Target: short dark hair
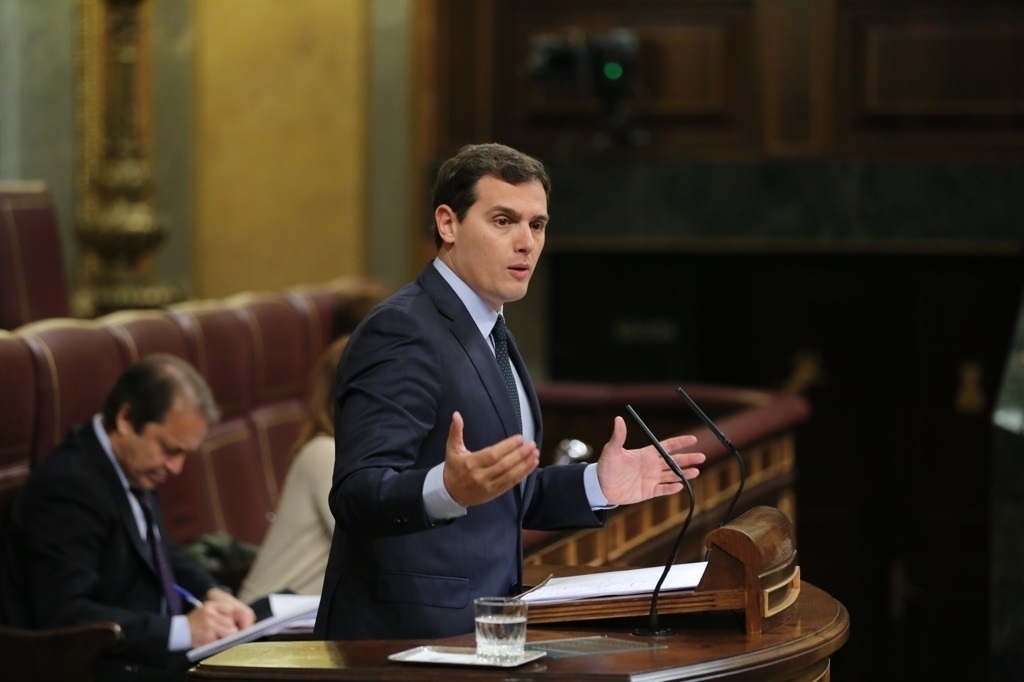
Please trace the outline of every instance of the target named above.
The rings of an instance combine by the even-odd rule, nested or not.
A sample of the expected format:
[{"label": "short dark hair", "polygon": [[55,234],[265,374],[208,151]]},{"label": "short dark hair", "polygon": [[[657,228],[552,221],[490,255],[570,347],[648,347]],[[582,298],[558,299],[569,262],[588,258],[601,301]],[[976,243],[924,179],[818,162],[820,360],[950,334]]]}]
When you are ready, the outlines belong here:
[{"label": "short dark hair", "polygon": [[[516,185],[539,180],[548,197],[552,183],[542,162],[510,147],[497,143],[484,143],[464,146],[439,167],[432,194],[432,211],[443,204],[449,206],[460,221],[464,219],[467,212],[477,199],[477,182],[484,176],[491,175],[505,182]],[[435,243],[439,249],[443,242],[435,224],[432,223]]]},{"label": "short dark hair", "polygon": [[136,432],[141,432],[147,423],[161,423],[177,400],[183,401],[202,415],[210,426],[220,419],[220,413],[208,384],[192,365],[180,358],[169,354],[154,354],[145,357],[129,367],[121,374],[105,400],[102,411],[104,426],[109,432],[115,428],[117,414],[122,405],[129,405],[129,419]]}]

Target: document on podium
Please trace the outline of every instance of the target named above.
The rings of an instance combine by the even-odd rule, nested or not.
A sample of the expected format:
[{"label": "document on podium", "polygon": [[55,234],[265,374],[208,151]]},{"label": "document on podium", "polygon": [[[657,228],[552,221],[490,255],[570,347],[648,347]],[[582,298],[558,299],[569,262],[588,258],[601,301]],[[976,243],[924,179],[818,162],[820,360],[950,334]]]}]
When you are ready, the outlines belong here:
[{"label": "document on podium", "polygon": [[[654,567],[595,573],[583,575],[551,578],[542,585],[524,594],[521,599],[530,603],[550,603],[565,602],[597,597],[625,596],[653,593],[658,581],[665,569],[661,567]],[[660,588],[664,591],[696,589],[708,563],[703,561],[673,565]]]},{"label": "document on podium", "polygon": [[311,624],[315,621],[320,599],[319,595],[297,595],[275,594],[270,596],[271,610],[273,614],[234,634],[188,651],[187,656],[189,662],[194,663],[239,644],[256,640],[279,632],[287,628],[294,628]]}]

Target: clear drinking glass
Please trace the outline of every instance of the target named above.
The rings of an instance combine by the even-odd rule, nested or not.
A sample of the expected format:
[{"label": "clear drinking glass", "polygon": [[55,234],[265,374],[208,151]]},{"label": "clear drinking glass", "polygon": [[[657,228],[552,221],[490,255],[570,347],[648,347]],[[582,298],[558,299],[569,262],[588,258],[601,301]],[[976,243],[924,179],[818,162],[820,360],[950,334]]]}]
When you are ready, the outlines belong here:
[{"label": "clear drinking glass", "polygon": [[525,654],[525,648],[527,621],[527,603],[518,599],[495,597],[476,598],[474,603],[475,613],[476,651],[478,657],[488,663],[502,664],[515,662]]}]

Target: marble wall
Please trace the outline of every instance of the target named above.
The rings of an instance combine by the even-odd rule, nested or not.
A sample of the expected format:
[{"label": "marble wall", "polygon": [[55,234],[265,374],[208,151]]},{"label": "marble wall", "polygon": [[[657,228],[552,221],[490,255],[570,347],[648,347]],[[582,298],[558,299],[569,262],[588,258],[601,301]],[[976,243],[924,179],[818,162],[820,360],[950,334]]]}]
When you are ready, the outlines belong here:
[{"label": "marble wall", "polygon": [[55,203],[65,240],[64,257],[69,273],[73,274],[75,265],[72,230],[74,215],[74,151],[75,129],[74,0],[53,0],[45,3],[34,0],[3,0],[0,4],[0,180],[42,179],[47,181]]},{"label": "marble wall", "polygon": [[1024,182],[1024,163],[950,163],[872,160],[856,161],[813,159],[720,163],[680,160],[659,162],[629,161],[549,161],[554,184],[551,201],[552,221],[550,238],[734,238],[758,240],[871,241],[929,240],[1024,241],[1024,203],[1016,198]]}]

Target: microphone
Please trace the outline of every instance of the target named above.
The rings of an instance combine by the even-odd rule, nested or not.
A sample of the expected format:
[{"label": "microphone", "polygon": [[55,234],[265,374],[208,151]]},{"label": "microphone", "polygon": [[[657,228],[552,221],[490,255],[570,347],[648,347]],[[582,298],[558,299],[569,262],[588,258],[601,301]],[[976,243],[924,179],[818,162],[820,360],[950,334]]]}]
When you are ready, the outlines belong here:
[{"label": "microphone", "polygon": [[[677,393],[698,417],[720,441],[736,458],[739,464],[740,478],[738,487],[728,506],[718,527],[720,528],[727,522],[744,487],[745,481],[745,468],[743,459],[737,448],[698,406],[682,388],[678,386]],[[706,561],[710,553],[710,547],[705,554]]]},{"label": "microphone", "polygon": [[635,628],[632,634],[642,636],[665,636],[671,634],[671,629],[659,627],[657,607],[658,599],[661,587],[673,565],[694,512],[694,496],[692,487],[679,466],[665,450],[659,441],[636,413],[631,406],[627,404],[626,409],[671,469],[682,481],[688,493],[689,499],[689,510],[665,567],[653,591],[652,596],[648,628]]}]

